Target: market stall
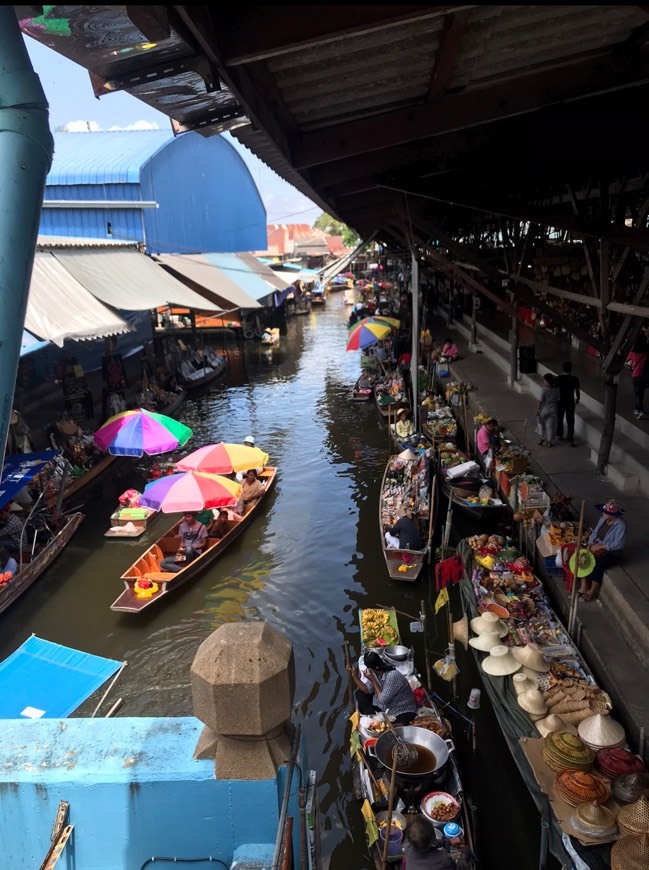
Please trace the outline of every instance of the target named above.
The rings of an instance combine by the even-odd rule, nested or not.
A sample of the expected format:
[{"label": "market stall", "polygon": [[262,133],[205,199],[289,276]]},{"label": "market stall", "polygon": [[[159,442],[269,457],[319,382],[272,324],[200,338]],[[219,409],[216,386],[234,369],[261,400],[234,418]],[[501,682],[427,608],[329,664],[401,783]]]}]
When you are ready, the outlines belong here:
[{"label": "market stall", "polygon": [[[430,512],[430,464],[428,452],[417,455],[407,450],[400,454],[391,456],[387,464],[382,483],[379,507],[379,527],[384,556],[390,577],[394,579],[410,581],[416,580],[423,566],[426,554],[426,542],[429,536]],[[405,516],[411,518],[417,528],[424,547],[420,549],[388,545],[384,533],[393,528],[400,518]]]}]

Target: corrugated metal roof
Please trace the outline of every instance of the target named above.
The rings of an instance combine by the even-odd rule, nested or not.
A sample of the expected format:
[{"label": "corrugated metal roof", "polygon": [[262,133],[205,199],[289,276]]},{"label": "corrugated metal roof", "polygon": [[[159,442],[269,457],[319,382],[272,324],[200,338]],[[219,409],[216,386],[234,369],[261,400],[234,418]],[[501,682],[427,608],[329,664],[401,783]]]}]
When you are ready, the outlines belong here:
[{"label": "corrugated metal roof", "polygon": [[218,299],[223,309],[238,308],[247,308],[254,309],[261,308],[260,304],[245,292],[233,278],[226,275],[202,255],[187,255],[157,254],[153,259],[194,283],[206,289]]},{"label": "corrugated metal roof", "polygon": [[75,237],[52,236],[42,235],[39,234],[37,241],[37,250],[46,250],[52,248],[99,248],[126,247],[137,248],[137,243],[127,241],[110,239],[99,239]]},{"label": "corrugated metal roof", "polygon": [[63,185],[109,183],[139,183],[141,167],[156,153],[174,138],[171,131],[164,130],[128,131],[76,133],[54,133],[54,156],[52,166],[46,181],[47,185]]},{"label": "corrugated metal roof", "polygon": [[247,263],[235,254],[229,253],[206,253],[203,257],[219,269],[235,283],[239,285],[247,294],[263,305],[268,297],[272,296],[276,289],[274,285],[262,278],[260,274]]}]

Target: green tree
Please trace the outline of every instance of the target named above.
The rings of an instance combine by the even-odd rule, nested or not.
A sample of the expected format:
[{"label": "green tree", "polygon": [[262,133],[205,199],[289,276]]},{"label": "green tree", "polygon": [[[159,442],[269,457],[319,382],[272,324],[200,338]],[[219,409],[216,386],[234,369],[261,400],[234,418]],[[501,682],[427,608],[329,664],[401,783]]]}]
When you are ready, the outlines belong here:
[{"label": "green tree", "polygon": [[313,229],[319,229],[330,235],[338,235],[343,237],[344,244],[349,248],[354,248],[359,244],[360,238],[356,232],[344,223],[336,220],[328,214],[323,212],[315,221],[313,225]]}]

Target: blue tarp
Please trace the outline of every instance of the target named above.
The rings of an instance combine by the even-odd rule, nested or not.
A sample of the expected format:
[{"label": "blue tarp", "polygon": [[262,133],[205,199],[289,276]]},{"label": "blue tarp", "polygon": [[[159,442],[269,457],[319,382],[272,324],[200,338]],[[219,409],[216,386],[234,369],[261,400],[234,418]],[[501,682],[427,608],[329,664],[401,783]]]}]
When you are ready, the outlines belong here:
[{"label": "blue tarp", "polygon": [[32,636],[0,664],[0,719],[29,718],[64,718],[68,716],[107,680],[119,670],[123,663],[82,652]]},{"label": "blue tarp", "polygon": [[0,508],[6,504],[56,455],[59,451],[51,450],[38,453],[32,453],[6,457],[0,480]]}]

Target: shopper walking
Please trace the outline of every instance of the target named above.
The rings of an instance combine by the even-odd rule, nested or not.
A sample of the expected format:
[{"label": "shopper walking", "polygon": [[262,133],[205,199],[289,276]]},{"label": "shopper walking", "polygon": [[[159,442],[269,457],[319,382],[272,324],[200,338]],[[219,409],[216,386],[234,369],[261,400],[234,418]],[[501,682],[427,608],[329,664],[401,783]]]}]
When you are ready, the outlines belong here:
[{"label": "shopper walking", "polygon": [[572,362],[566,361],[562,365],[563,373],[556,378],[560,396],[559,400],[558,415],[557,435],[560,440],[563,438],[564,430],[563,424],[565,415],[566,427],[566,439],[574,448],[574,432],[575,406],[580,402],[580,383],[578,378],[572,374]]},{"label": "shopper walking", "polygon": [[536,430],[540,437],[539,446],[553,447],[552,443],[556,437],[558,421],[560,392],[554,374],[548,373],[543,378],[544,383],[537,409],[537,424]]},{"label": "shopper walking", "polygon": [[631,352],[629,353],[625,364],[631,371],[635,402],[634,416],[640,420],[646,419],[644,408],[644,396],[647,385],[646,372],[647,360],[649,356],[647,349],[647,341],[643,336],[634,345]]}]

